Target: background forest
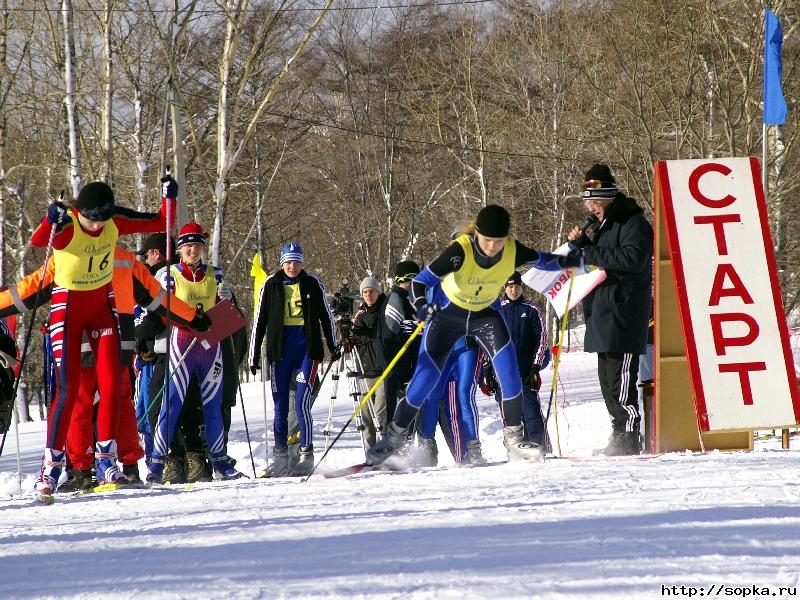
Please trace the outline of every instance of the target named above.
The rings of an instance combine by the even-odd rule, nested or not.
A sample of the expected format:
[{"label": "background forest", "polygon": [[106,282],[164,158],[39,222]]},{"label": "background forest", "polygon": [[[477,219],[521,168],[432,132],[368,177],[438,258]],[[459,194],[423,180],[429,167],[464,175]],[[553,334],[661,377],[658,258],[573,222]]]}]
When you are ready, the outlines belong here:
[{"label": "background forest", "polygon": [[[286,240],[297,239],[305,249],[308,270],[320,275],[332,292],[347,278],[355,288],[366,273],[387,281],[397,260],[430,261],[447,241],[451,232],[489,202],[504,204],[513,214],[515,235],[536,248],[549,249],[561,243],[565,229],[583,220],[578,188],[584,172],[594,161],[610,163],[623,190],[638,199],[652,217],[652,167],[662,159],[762,155],[761,99],[764,8],[774,9],[784,26],[783,82],[790,113],[786,125],[769,131],[769,203],[787,313],[796,309],[799,301],[800,238],[796,217],[800,187],[797,102],[799,61],[798,2],[729,0],[512,1],[492,0],[295,1],[201,0],[1,0],[0,20],[0,284],[7,285],[42,265],[43,253],[29,248],[29,236],[53,197],[75,194],[81,183],[103,178],[114,187],[118,204],[153,210],[159,205],[159,178],[169,164],[181,183],[182,216],[196,219],[213,233],[211,260],[222,267],[247,310],[252,304],[251,260],[260,251],[269,270],[277,268],[278,249]],[[21,400],[40,394],[41,358],[38,350],[31,358]]]}]

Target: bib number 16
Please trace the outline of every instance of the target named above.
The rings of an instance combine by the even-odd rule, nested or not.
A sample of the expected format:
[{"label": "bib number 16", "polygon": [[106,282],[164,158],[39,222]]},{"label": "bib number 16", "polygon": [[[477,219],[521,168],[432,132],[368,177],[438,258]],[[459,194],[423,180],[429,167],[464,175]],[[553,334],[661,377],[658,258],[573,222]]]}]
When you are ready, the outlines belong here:
[{"label": "bib number 16", "polygon": [[[106,253],[97,265],[98,269],[100,272],[104,271],[107,267],[109,262],[110,252]],[[95,256],[89,256],[88,266],[87,273],[92,273],[93,269]]]}]

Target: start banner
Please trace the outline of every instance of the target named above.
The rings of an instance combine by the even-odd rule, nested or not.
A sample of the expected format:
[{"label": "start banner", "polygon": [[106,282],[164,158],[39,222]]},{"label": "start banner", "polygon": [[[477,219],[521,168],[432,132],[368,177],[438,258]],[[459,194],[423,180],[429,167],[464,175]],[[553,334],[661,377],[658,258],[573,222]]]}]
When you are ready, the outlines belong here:
[{"label": "start banner", "polygon": [[758,161],[753,158],[660,161],[655,167],[657,192],[662,208],[698,422],[702,431],[769,429],[794,425],[800,421],[800,401],[781,294]]}]

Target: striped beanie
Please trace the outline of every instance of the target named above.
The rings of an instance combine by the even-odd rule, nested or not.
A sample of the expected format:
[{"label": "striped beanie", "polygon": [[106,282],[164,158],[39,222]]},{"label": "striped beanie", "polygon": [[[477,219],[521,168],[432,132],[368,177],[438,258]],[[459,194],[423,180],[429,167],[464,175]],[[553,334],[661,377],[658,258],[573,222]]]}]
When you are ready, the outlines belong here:
[{"label": "striped beanie", "polygon": [[617,185],[609,167],[604,164],[594,164],[586,173],[584,180],[584,188],[583,195],[584,199],[614,199],[618,193],[618,189]]},{"label": "striped beanie", "polygon": [[304,263],[304,255],[300,244],[295,241],[290,241],[281,248],[279,264],[282,266],[287,262],[295,262]]},{"label": "striped beanie", "polygon": [[183,245],[190,244],[198,244],[207,245],[207,241],[209,236],[198,223],[191,221],[183,226],[180,230],[177,242],[177,248],[181,248]]}]

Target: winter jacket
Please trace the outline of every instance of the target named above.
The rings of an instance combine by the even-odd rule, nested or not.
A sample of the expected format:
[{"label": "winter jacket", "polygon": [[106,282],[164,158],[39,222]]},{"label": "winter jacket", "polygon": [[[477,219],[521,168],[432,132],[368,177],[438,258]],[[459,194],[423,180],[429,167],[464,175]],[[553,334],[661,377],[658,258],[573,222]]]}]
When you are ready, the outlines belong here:
[{"label": "winter jacket", "polygon": [[[410,299],[410,290],[394,285],[381,309],[382,317],[379,323],[379,336],[381,340],[384,358],[387,364],[397,355],[417,326],[414,307]],[[421,336],[417,336],[410,346],[396,364],[393,371],[397,380],[404,383],[410,380],[414,370],[420,346]]]},{"label": "winter jacket", "polygon": [[585,351],[592,352],[644,353],[651,305],[653,229],[634,199],[619,193],[607,208],[604,220],[596,226],[594,237],[583,250],[585,262],[605,269],[607,278],[582,300],[586,322]]},{"label": "winter jacket", "polygon": [[540,309],[522,295],[512,302],[505,294],[502,300],[500,311],[508,328],[515,347],[520,374],[526,376],[532,369],[538,371],[546,366],[549,356],[547,335]]},{"label": "winter jacket", "polygon": [[[257,299],[256,320],[252,331],[249,352],[249,366],[254,367],[260,366],[260,350],[262,342],[266,336],[267,359],[272,363],[279,361],[282,356],[284,305],[285,300],[284,281],[284,272],[280,270],[269,277],[263,284]],[[320,327],[326,340],[329,351],[334,354],[336,347],[336,334],[335,325],[327,299],[324,285],[317,277],[309,274],[302,270],[298,276],[301,296],[301,305],[304,321],[305,336],[307,341],[307,351],[311,359],[321,361],[324,356]]]},{"label": "winter jacket", "polygon": [[366,377],[375,378],[381,375],[386,365],[379,330],[379,322],[382,315],[382,308],[386,300],[386,296],[382,292],[374,304],[368,307],[366,303],[362,304],[353,319],[353,326],[351,338],[355,343],[361,362],[362,372]]}]

